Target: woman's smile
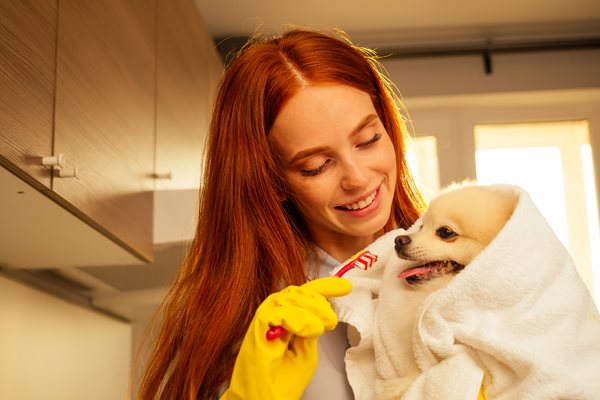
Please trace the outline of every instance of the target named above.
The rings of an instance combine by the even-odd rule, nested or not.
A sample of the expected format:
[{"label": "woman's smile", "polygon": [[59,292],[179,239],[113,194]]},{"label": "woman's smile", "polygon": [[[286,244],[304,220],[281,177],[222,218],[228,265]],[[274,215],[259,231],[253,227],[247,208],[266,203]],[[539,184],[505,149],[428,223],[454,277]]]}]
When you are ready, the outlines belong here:
[{"label": "woman's smile", "polygon": [[[358,200],[356,200],[351,203],[343,205],[337,206],[336,209],[347,211],[350,211],[352,215],[355,211],[364,211],[371,208],[375,208],[378,204],[373,204],[377,196],[379,190],[379,186],[378,188],[368,195],[364,196]],[[369,206],[373,205],[373,207]]]}]

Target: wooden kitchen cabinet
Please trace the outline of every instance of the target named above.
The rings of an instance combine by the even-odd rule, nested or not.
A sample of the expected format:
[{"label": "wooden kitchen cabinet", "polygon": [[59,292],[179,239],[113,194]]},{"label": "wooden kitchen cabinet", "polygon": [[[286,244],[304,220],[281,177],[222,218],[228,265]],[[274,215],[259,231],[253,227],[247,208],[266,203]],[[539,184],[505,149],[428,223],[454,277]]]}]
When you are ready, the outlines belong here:
[{"label": "wooden kitchen cabinet", "polygon": [[[102,234],[141,260],[151,260],[153,256],[153,190],[198,189],[200,182],[201,160],[210,112],[210,104],[223,69],[214,45],[192,0],[60,0],[4,0],[0,6],[0,48],[1,66],[0,163]],[[61,172],[76,171],[76,177],[60,177],[57,170],[41,166],[41,157],[62,154],[66,160]],[[155,175],[171,171],[172,179],[156,179]]]},{"label": "wooden kitchen cabinet", "polygon": [[157,108],[156,131],[156,171],[158,176],[169,174],[168,178],[156,179],[156,190],[169,190],[198,189],[200,182],[201,162],[209,120],[211,101],[223,67],[212,40],[206,31],[201,17],[194,3],[189,0],[158,0],[157,67]]},{"label": "wooden kitchen cabinet", "polygon": [[16,173],[21,171],[33,181],[46,188],[51,187],[51,176],[47,168],[41,166],[41,157],[52,155],[52,142],[54,99],[56,36],[57,28],[57,0],[2,0],[0,6],[0,44],[0,162]]},{"label": "wooden kitchen cabinet", "polygon": [[55,153],[63,153],[67,161],[66,169],[77,168],[77,178],[54,178],[52,188],[75,212],[83,214],[97,228],[145,259],[152,259],[152,202],[154,158],[155,34],[155,0],[61,0],[59,9],[54,146]]}]

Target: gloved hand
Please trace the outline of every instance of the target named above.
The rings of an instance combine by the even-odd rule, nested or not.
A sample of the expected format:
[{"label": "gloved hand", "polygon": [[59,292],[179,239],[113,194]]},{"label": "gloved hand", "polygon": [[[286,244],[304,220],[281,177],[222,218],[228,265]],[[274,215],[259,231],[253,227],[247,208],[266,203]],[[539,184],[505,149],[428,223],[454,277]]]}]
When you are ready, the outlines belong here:
[{"label": "gloved hand", "polygon": [[479,392],[477,400],[485,400],[484,393],[483,384],[480,388],[480,392]]},{"label": "gloved hand", "polygon": [[[351,290],[351,283],[346,279],[334,277],[315,279],[301,286],[290,286],[267,297],[257,310],[243,341],[236,360],[229,388],[222,396],[220,400],[290,400],[299,399],[310,381],[317,365],[317,338],[327,330],[333,330],[339,321],[326,298],[347,295]],[[271,341],[267,340],[266,334],[271,326],[282,326],[287,331],[283,336]]]}]

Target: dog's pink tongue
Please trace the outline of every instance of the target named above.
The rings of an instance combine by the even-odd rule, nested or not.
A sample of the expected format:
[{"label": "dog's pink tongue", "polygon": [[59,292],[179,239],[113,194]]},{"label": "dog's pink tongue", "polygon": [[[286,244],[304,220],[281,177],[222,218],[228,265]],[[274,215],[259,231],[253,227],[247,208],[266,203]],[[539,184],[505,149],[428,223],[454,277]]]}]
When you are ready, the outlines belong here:
[{"label": "dog's pink tongue", "polygon": [[397,277],[401,279],[406,279],[411,277],[420,276],[424,275],[434,270],[439,269],[442,263],[440,262],[432,262],[427,264],[407,269],[401,272]]}]

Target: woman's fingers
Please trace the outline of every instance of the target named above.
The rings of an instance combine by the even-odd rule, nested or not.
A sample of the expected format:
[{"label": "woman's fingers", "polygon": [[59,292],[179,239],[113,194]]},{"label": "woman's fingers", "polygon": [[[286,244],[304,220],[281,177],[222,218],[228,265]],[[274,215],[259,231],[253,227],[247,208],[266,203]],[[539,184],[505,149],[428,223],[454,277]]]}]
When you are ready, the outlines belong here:
[{"label": "woman's fingers", "polygon": [[338,297],[343,296],[349,293],[352,289],[352,285],[350,281],[346,279],[338,277],[329,277],[325,278],[322,278],[307,282],[300,287],[309,290],[314,291],[328,298],[333,297]]},{"label": "woman's fingers", "polygon": [[306,337],[314,337],[320,335],[326,330],[332,330],[337,326],[338,320],[332,309],[327,297],[343,296],[351,291],[351,284],[348,280],[336,277],[324,278],[311,281],[301,286],[289,286],[279,292],[273,294],[266,299],[257,311],[259,325],[267,330],[271,330],[272,327],[281,327],[295,335]]},{"label": "woman's fingers", "polygon": [[[327,329],[332,329],[329,327],[337,325],[337,318],[334,313],[330,314],[326,312],[317,313],[298,306],[283,306],[273,308],[257,316],[260,325],[265,326],[280,326],[286,329],[289,334],[308,338],[320,336]],[[261,332],[264,332],[264,328]]]}]

